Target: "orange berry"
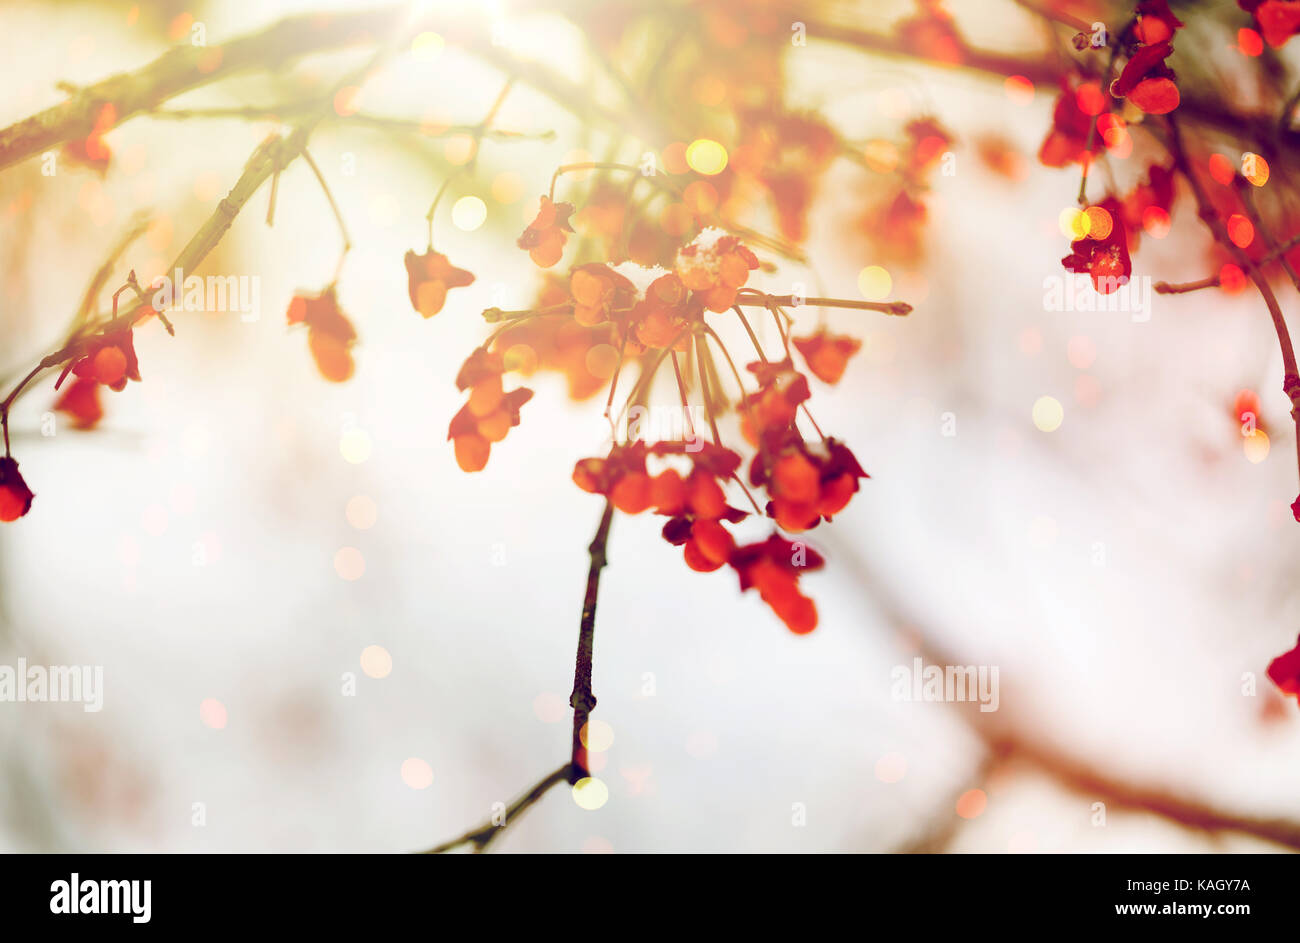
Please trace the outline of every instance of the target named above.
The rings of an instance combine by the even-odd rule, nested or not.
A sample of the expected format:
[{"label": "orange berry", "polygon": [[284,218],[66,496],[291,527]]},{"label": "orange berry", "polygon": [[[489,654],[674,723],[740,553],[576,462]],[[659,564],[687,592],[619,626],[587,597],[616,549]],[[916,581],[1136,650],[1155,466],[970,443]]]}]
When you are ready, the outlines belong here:
[{"label": "orange berry", "polygon": [[480,419],[477,424],[478,433],[492,443],[500,442],[505,438],[512,424],[509,412],[503,409],[499,409],[494,412]]},{"label": "orange berry", "polygon": [[126,375],[127,361],[126,355],[115,346],[101,348],[95,355],[93,361],[93,370],[95,379],[103,385],[112,386],[119,384],[124,380]]},{"label": "orange berry", "polygon": [[606,284],[604,280],[589,271],[578,269],[572,274],[570,282],[570,289],[573,299],[580,305],[591,307],[597,307],[602,305],[606,288]]},{"label": "orange berry", "polygon": [[748,279],[749,267],[745,260],[737,253],[729,253],[721,258],[719,266],[719,283],[730,288],[738,288],[744,285]]},{"label": "orange berry", "polygon": [[333,335],[319,331],[312,331],[309,336],[309,348],[323,377],[332,382],[343,382],[350,378],[354,371],[354,363],[346,342]]},{"label": "orange berry", "polygon": [[801,452],[794,452],[777,459],[773,473],[776,494],[791,502],[807,503],[817,500],[819,492],[819,471]]},{"label": "orange berry", "polygon": [[789,532],[799,532],[807,530],[817,522],[820,516],[816,505],[812,503],[799,503],[778,497],[773,500],[773,511],[776,522],[783,529]]},{"label": "orange berry", "polygon": [[1180,103],[1180,93],[1173,81],[1164,77],[1147,78],[1136,85],[1127,97],[1130,101],[1147,114],[1166,114],[1176,109]]},{"label": "orange berry", "polygon": [[728,311],[735,304],[736,288],[723,284],[719,284],[705,293],[704,298],[705,307],[712,312],[721,313]]},{"label": "orange berry", "polygon": [[448,288],[440,279],[420,282],[416,290],[417,310],[426,320],[440,312],[445,304]]},{"label": "orange berry", "polygon": [[679,513],[686,501],[686,485],[678,472],[672,469],[666,469],[651,480],[651,503],[658,513],[673,515]]},{"label": "orange berry", "polygon": [[697,518],[716,520],[726,512],[726,501],[725,494],[716,479],[706,473],[694,471],[687,482],[688,492],[688,501],[691,509]]},{"label": "orange berry", "polygon": [[566,238],[564,232],[556,228],[545,231],[541,236],[537,246],[533,247],[530,251],[530,256],[536,265],[543,268],[548,268],[558,263],[563,254]]},{"label": "orange berry", "polygon": [[849,473],[844,473],[822,486],[818,510],[822,516],[829,517],[843,509],[849,502],[855,490],[855,477]]},{"label": "orange berry", "polygon": [[464,472],[477,472],[484,468],[488,460],[490,452],[490,444],[487,439],[480,435],[472,433],[456,437],[454,441],[454,446],[457,463]]},{"label": "orange berry", "polygon": [[555,203],[547,197],[543,196],[541,199],[538,213],[530,227],[534,229],[543,229],[551,227],[555,224],[557,213],[557,208]]},{"label": "orange berry", "polygon": [[711,559],[703,553],[695,540],[691,540],[684,544],[684,553],[685,561],[691,569],[700,572],[711,572],[720,568],[724,564]]},{"label": "orange berry", "polygon": [[701,266],[696,266],[677,271],[678,275],[685,287],[693,291],[706,291],[712,288],[716,281],[714,275],[707,269]]},{"label": "orange berry", "polygon": [[604,470],[606,463],[605,459],[593,458],[587,458],[576,463],[572,478],[579,488],[589,493],[599,493],[600,489],[599,479]]},{"label": "orange berry", "polygon": [[609,495],[611,503],[618,509],[628,514],[638,514],[651,507],[651,481],[647,474],[640,472],[630,472],[622,477],[612,488]]},{"label": "orange berry", "polygon": [[692,534],[693,542],[704,557],[718,564],[725,563],[730,557],[735,545],[732,535],[716,520],[696,520],[692,526]]},{"label": "orange berry", "polygon": [[790,630],[796,634],[808,634],[817,627],[818,617],[814,601],[797,593],[793,596],[769,602],[776,614],[780,617]]},{"label": "orange berry", "polygon": [[9,486],[0,486],[0,521],[7,522],[12,522],[23,516],[27,510],[27,503],[25,497]]},{"label": "orange berry", "polygon": [[497,410],[501,403],[504,395],[501,375],[492,375],[481,380],[472,387],[467,405],[469,412],[476,417],[481,418],[489,415]]}]

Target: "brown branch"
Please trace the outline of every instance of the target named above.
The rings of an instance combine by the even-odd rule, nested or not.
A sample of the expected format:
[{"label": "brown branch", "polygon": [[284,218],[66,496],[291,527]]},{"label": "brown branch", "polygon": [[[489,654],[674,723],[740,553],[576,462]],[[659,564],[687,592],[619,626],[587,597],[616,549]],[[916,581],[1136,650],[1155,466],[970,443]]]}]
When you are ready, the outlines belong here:
[{"label": "brown branch", "polygon": [[601,571],[607,565],[607,545],[614,507],[607,500],[595,535],[589,547],[590,563],[580,623],[580,629],[575,665],[575,679],[570,701],[574,714],[570,761],[541,780],[507,809],[503,820],[499,823],[491,821],[456,838],[437,846],[424,853],[443,853],[465,844],[473,844],[476,853],[484,851],[506,826],[554,786],[566,780],[572,785],[589,776],[587,750],[582,741],[586,724],[597,702],[592,690],[595,617]]},{"label": "brown branch", "polygon": [[[181,251],[167,271],[191,271],[199,266],[218,244],[248,201],[267,179],[275,177],[289,163],[304,152],[310,134],[324,117],[324,111],[302,120],[287,138],[274,135],[263,142],[253,153],[232,189]],[[7,454],[9,416],[12,405],[33,380],[46,370],[73,362],[84,354],[89,344],[99,337],[133,327],[146,306],[148,295],[142,295],[136,303],[120,314],[114,308],[114,315],[93,332],[76,331],[60,348],[42,359],[0,403],[0,414]],[[351,71],[335,85],[335,90],[363,80],[389,50],[387,43],[362,67]],[[163,312],[157,311],[169,333],[174,333]],[[180,286],[172,286],[173,295]]]},{"label": "brown branch", "polygon": [[579,638],[575,663],[575,679],[570,701],[574,714],[570,761],[545,777],[508,808],[502,823],[490,822],[457,838],[439,845],[425,853],[442,853],[468,843],[475,844],[475,852],[481,852],[519,814],[536,802],[555,785],[566,780],[572,785],[589,776],[586,748],[583,743],[584,728],[597,702],[592,690],[595,617],[601,571],[607,565],[607,543],[613,515],[613,504],[607,501],[595,535],[589,547],[590,563],[580,623]]},{"label": "brown branch", "polygon": [[[1037,86],[1059,90],[1061,81],[1074,72],[1089,72],[1087,65],[1077,60],[1067,60],[1072,68],[1064,68],[1052,58],[1035,59],[973,47],[959,40],[960,59],[957,63],[939,62],[906,47],[896,35],[796,17],[806,23],[808,37],[850,46],[874,54],[919,62],[942,68],[962,68],[999,77],[1022,76]],[[1300,131],[1279,127],[1276,114],[1239,112],[1214,98],[1184,90],[1178,112],[1186,118],[1253,142],[1255,150],[1271,159],[1295,150],[1300,144]]]},{"label": "brown branch", "polygon": [[571,747],[571,761],[567,768],[570,783],[575,784],[581,779],[589,776],[586,747],[583,743],[584,728],[597,702],[592,690],[595,618],[601,572],[607,563],[607,542],[612,520],[613,506],[607,499],[597,531],[589,547],[590,563],[581,617],[575,665],[575,677],[570,703],[574,710]]},{"label": "brown branch", "polygon": [[1276,817],[1268,818],[1234,813],[1148,785],[1127,782],[1103,775],[1086,763],[1041,743],[1012,734],[991,732],[981,733],[992,752],[1003,759],[1019,759],[1036,766],[1076,794],[1092,797],[1102,797],[1109,806],[1156,815],[1177,823],[1183,827],[1211,834],[1230,832],[1248,835],[1294,849],[1300,849],[1300,823]]},{"label": "brown branch", "polygon": [[[997,712],[982,712],[973,703],[957,713],[973,733],[981,739],[994,758],[1023,760],[1037,767],[1071,792],[1100,799],[1120,808],[1149,813],[1186,827],[1211,834],[1230,832],[1247,835],[1290,848],[1300,849],[1300,822],[1274,817],[1258,817],[1221,808],[1202,800],[1148,783],[1135,783],[1123,777],[1100,772],[1083,759],[1047,745],[1007,716],[1005,690],[1002,697],[1003,705]],[[905,628],[918,640],[918,651],[930,664],[955,665],[968,663],[934,642],[935,634],[912,607],[903,602],[892,581],[881,577],[865,562],[854,546],[832,530],[822,538],[857,576],[853,584],[891,626]]]},{"label": "brown branch", "polygon": [[1281,267],[1298,291],[1300,291],[1300,275],[1286,257],[1287,250],[1282,248],[1258,210],[1254,195],[1254,186],[1239,174],[1234,174],[1234,183],[1241,199],[1246,215],[1250,220],[1257,234],[1263,241],[1268,252],[1268,258],[1277,260]]},{"label": "brown branch", "polygon": [[893,316],[905,316],[913,312],[913,306],[903,302],[877,302],[817,297],[798,298],[792,295],[772,295],[754,291],[744,291],[737,294],[736,305],[759,306],[770,308],[774,306],[785,307],[807,306],[876,311]]},{"label": "brown branch", "polygon": [[[176,258],[167,271],[191,271],[214,249],[248,200],[284,161],[290,160],[299,153],[305,144],[313,122],[299,127],[287,140],[274,137],[265,142],[255,151],[235,185]],[[94,338],[134,325],[145,303],[141,299],[124,312],[108,319],[96,333],[76,331],[61,347],[44,357],[33,370],[17,384],[0,404],[0,420],[3,424],[7,448],[9,411],[12,405],[25,388],[43,372],[80,358]]]},{"label": "brown branch", "polygon": [[[1300,475],[1300,374],[1293,345],[1287,325],[1278,301],[1266,277],[1245,251],[1236,245],[1231,239],[1226,226],[1195,174],[1185,153],[1178,122],[1172,114],[1166,117],[1169,134],[1168,145],[1176,167],[1188,182],[1197,205],[1200,218],[1210,230],[1214,238],[1234,259],[1255,284],[1269,311],[1281,352],[1284,368],[1283,389],[1292,404],[1291,414],[1296,431],[1297,470]],[[1300,497],[1293,508],[1300,518]]]},{"label": "brown branch", "polygon": [[1221,285],[1220,275],[1216,274],[1194,282],[1182,283],[1172,283],[1161,281],[1154,284],[1153,289],[1157,294],[1176,294],[1187,293],[1207,288],[1217,287]]},{"label": "brown branch", "polygon": [[504,831],[504,829],[544,796],[552,787],[569,778],[570,766],[566,764],[549,774],[537,783],[527,792],[508,807],[499,823],[491,820],[480,827],[469,831],[458,837],[427,850],[422,854],[441,854],[466,844],[474,844],[474,853],[481,853],[486,850],[490,843]]},{"label": "brown branch", "polygon": [[[119,74],[80,89],[69,100],[0,130],[0,169],[67,142],[116,127],[136,115],[156,109],[163,102],[182,93],[250,68],[277,69],[306,54],[368,42],[400,25],[407,11],[400,5],[357,13],[324,14],[314,13],[287,18],[259,32],[213,47],[178,45],[137,71]],[[114,119],[111,124],[97,126],[104,105],[112,105]]]},{"label": "brown branch", "polygon": [[[1153,288],[1155,292],[1163,294],[1176,294],[1189,292],[1211,287],[1218,287],[1221,283],[1220,277],[1217,273],[1193,282],[1183,283],[1156,282]],[[1274,243],[1270,251],[1261,257],[1257,264],[1263,266],[1279,259],[1284,255],[1300,245],[1300,234],[1280,243]]]},{"label": "brown branch", "polygon": [[[347,115],[331,114],[325,119],[331,124],[351,125],[388,132],[410,133],[429,139],[438,139],[460,136],[481,137],[501,141],[518,141],[527,140],[548,141],[555,140],[556,132],[552,129],[533,132],[484,127],[480,124],[436,125],[423,120],[356,112]],[[241,106],[183,109],[164,109],[149,112],[148,118],[183,121],[197,119],[263,121],[275,121],[312,110],[317,106],[311,102],[281,104],[277,106]]]}]

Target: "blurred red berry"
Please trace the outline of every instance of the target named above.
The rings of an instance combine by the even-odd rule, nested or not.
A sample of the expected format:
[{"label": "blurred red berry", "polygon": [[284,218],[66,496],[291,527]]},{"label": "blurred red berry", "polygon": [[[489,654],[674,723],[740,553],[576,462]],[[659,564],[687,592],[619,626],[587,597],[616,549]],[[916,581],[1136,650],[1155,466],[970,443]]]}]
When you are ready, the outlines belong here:
[{"label": "blurred red berry", "polygon": [[10,457],[2,457],[0,461],[0,522],[12,522],[25,515],[29,512],[34,496],[20,473],[17,462]]}]

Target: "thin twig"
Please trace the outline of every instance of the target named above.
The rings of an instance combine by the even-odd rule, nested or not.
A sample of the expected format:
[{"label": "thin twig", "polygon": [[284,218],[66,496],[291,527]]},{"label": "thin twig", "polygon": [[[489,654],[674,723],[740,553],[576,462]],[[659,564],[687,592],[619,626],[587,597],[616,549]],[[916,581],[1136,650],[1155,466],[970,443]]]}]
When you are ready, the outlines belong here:
[{"label": "thin twig", "polygon": [[1183,283],[1172,283],[1161,281],[1154,284],[1153,289],[1158,294],[1180,294],[1221,286],[1220,275],[1216,274],[1193,282]]},{"label": "thin twig", "polygon": [[586,584],[575,663],[575,677],[570,703],[574,710],[570,763],[567,768],[570,784],[575,784],[589,776],[586,747],[583,742],[584,730],[597,703],[592,687],[595,621],[601,571],[607,564],[607,545],[614,507],[607,499],[595,536],[589,546],[590,564]]},{"label": "thin twig", "polygon": [[878,302],[816,297],[799,298],[793,295],[772,295],[754,291],[745,290],[737,294],[736,305],[771,307],[771,306],[796,307],[800,304],[813,307],[823,307],[874,311],[893,316],[906,316],[914,310],[912,305],[902,302]]},{"label": "thin twig", "polygon": [[569,764],[565,764],[542,779],[506,809],[500,821],[491,820],[480,827],[469,831],[458,837],[427,850],[423,854],[441,854],[466,844],[474,844],[474,853],[481,853],[511,824],[529,808],[543,797],[552,787],[567,779],[570,771]]}]

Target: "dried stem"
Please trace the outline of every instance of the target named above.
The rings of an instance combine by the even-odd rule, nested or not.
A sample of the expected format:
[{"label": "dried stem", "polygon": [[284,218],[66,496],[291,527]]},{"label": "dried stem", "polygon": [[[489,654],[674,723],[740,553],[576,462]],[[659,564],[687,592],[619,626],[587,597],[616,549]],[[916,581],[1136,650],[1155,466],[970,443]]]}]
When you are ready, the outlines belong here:
[{"label": "dried stem", "polygon": [[[1090,168],[1093,161],[1091,152],[1096,138],[1097,128],[1097,121],[1095,117],[1089,122],[1089,129],[1081,161],[1081,177],[1077,200],[1080,206],[1087,206],[1086,191]],[[1125,43],[1126,38],[1138,21],[1134,17],[1116,39],[1109,56],[1104,78],[1101,86],[1103,90],[1109,90],[1117,58]]]},{"label": "dried stem", "polygon": [[1286,257],[1286,251],[1281,248],[1268,225],[1259,213],[1254,196],[1254,187],[1239,175],[1235,175],[1234,180],[1247,216],[1267,248],[1269,257],[1276,259],[1297,290],[1300,291],[1300,276]]},{"label": "dried stem", "polygon": [[713,399],[708,379],[708,372],[706,368],[711,362],[705,345],[701,343],[701,335],[695,334],[694,339],[698,372],[701,385],[701,395],[705,408],[715,445],[721,446],[721,439],[716,421]]},{"label": "dried stem", "polygon": [[1217,287],[1221,285],[1220,275],[1216,274],[1194,282],[1176,284],[1163,281],[1155,283],[1153,288],[1156,293],[1163,294],[1178,294],[1191,292],[1207,288]]},{"label": "dried stem", "polygon": [[580,780],[589,776],[586,747],[583,742],[584,729],[598,701],[592,691],[592,677],[596,610],[601,572],[607,563],[607,543],[614,509],[612,503],[607,501],[596,533],[589,547],[590,562],[582,611],[575,664],[575,677],[570,703],[574,710],[570,763],[567,769],[570,784],[575,784]]},{"label": "dried stem", "polygon": [[791,307],[806,306],[875,311],[893,316],[905,316],[913,312],[913,306],[903,302],[878,302],[818,297],[801,298],[793,295],[773,295],[747,290],[737,294],[736,305],[770,307],[774,306]]},{"label": "dried stem", "polygon": [[423,854],[441,854],[466,844],[473,844],[475,853],[482,853],[503,831],[529,808],[543,797],[552,787],[566,780],[569,776],[570,766],[566,764],[547,775],[507,808],[500,822],[490,821],[478,828],[469,831],[458,837],[427,850]]}]

